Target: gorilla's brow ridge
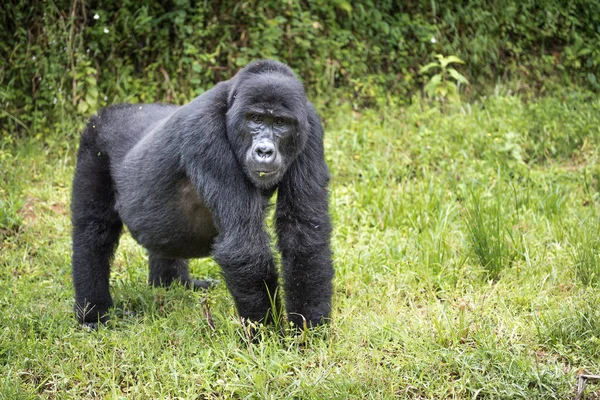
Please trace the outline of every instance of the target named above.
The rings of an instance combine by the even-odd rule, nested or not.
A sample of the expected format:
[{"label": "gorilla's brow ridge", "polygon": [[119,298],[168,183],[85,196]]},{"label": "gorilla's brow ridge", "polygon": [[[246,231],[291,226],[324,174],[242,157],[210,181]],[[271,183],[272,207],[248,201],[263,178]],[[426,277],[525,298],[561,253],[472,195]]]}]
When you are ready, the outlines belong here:
[{"label": "gorilla's brow ridge", "polygon": [[[297,119],[292,111],[287,107],[283,104],[277,103],[266,102],[264,103],[255,103],[250,106],[246,108],[244,114],[248,116],[256,114],[264,115],[268,115],[277,117],[281,117],[287,120],[296,121]],[[269,109],[273,109],[272,113],[265,112]]]}]

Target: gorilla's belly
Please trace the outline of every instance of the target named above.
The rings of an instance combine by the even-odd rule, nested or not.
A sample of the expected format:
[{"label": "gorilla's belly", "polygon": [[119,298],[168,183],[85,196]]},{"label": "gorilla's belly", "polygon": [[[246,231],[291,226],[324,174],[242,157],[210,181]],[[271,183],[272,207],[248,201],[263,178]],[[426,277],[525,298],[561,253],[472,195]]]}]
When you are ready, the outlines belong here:
[{"label": "gorilla's belly", "polygon": [[[135,240],[151,252],[167,258],[197,258],[209,256],[215,238],[218,232],[215,226],[210,212],[199,198],[192,184],[187,179],[177,183],[170,196],[159,204],[147,202],[143,200],[133,203],[126,201],[120,204],[135,204],[129,210],[119,210],[122,218]],[[146,197],[146,200],[162,198],[153,194]]]}]

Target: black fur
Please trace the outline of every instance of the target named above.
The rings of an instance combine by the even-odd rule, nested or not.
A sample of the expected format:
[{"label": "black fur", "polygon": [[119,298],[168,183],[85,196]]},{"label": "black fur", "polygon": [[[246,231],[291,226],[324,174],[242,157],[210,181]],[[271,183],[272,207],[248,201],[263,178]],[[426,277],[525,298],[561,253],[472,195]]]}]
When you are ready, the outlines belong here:
[{"label": "black fur", "polygon": [[118,105],[103,110],[90,119],[81,139],[73,185],[72,213],[73,231],[73,271],[77,318],[86,323],[104,322],[112,302],[109,290],[109,266],[125,222],[134,238],[150,253],[150,284],[168,285],[177,280],[192,287],[205,288],[211,283],[190,279],[186,259],[211,256],[218,262],[241,317],[254,321],[269,321],[272,317],[272,305],[278,306],[278,275],[265,226],[265,213],[269,198],[277,191],[276,228],[282,260],[285,300],[288,318],[300,327],[320,324],[330,316],[333,272],[330,247],[331,228],[327,200],[328,169],[324,160],[322,125],[301,84],[287,65],[273,61],[256,61],[243,68],[233,79],[220,83],[185,106],[157,105]]}]

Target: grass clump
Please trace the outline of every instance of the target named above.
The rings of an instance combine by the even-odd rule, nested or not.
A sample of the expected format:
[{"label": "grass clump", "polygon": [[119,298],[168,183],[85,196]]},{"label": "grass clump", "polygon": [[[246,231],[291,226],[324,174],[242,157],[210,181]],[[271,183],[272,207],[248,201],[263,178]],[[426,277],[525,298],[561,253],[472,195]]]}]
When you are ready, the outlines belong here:
[{"label": "grass clump", "polygon": [[580,283],[586,286],[598,286],[600,283],[600,225],[597,217],[592,217],[590,221],[584,221],[580,223],[580,227],[575,237],[575,241],[573,249],[573,259],[575,270],[575,277]]},{"label": "grass clump", "polygon": [[482,199],[482,194],[471,189],[468,194],[468,200],[465,211],[469,241],[472,251],[483,270],[485,279],[497,281],[502,271],[511,264],[515,256],[515,252],[509,240],[512,234],[512,227],[507,220],[510,216],[503,202],[503,195],[501,191],[501,183],[498,178],[495,193],[492,199]]}]

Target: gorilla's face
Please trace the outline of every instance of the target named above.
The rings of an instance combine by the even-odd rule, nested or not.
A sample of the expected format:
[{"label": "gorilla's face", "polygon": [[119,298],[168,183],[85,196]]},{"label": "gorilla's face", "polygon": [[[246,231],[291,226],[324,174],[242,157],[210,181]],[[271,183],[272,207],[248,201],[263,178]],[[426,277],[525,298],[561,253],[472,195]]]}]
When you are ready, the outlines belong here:
[{"label": "gorilla's face", "polygon": [[287,158],[293,155],[288,152],[292,137],[296,130],[297,125],[293,118],[276,113],[273,108],[245,114],[246,129],[252,141],[247,150],[244,162],[247,174],[254,183],[261,187],[268,187],[279,181],[285,171]]},{"label": "gorilla's face", "polygon": [[289,166],[303,149],[307,139],[308,124],[306,110],[306,98],[300,83],[296,80],[276,75],[257,79],[249,79],[236,87],[227,116],[228,134],[230,143],[249,180],[259,188],[271,188],[281,180]]}]

